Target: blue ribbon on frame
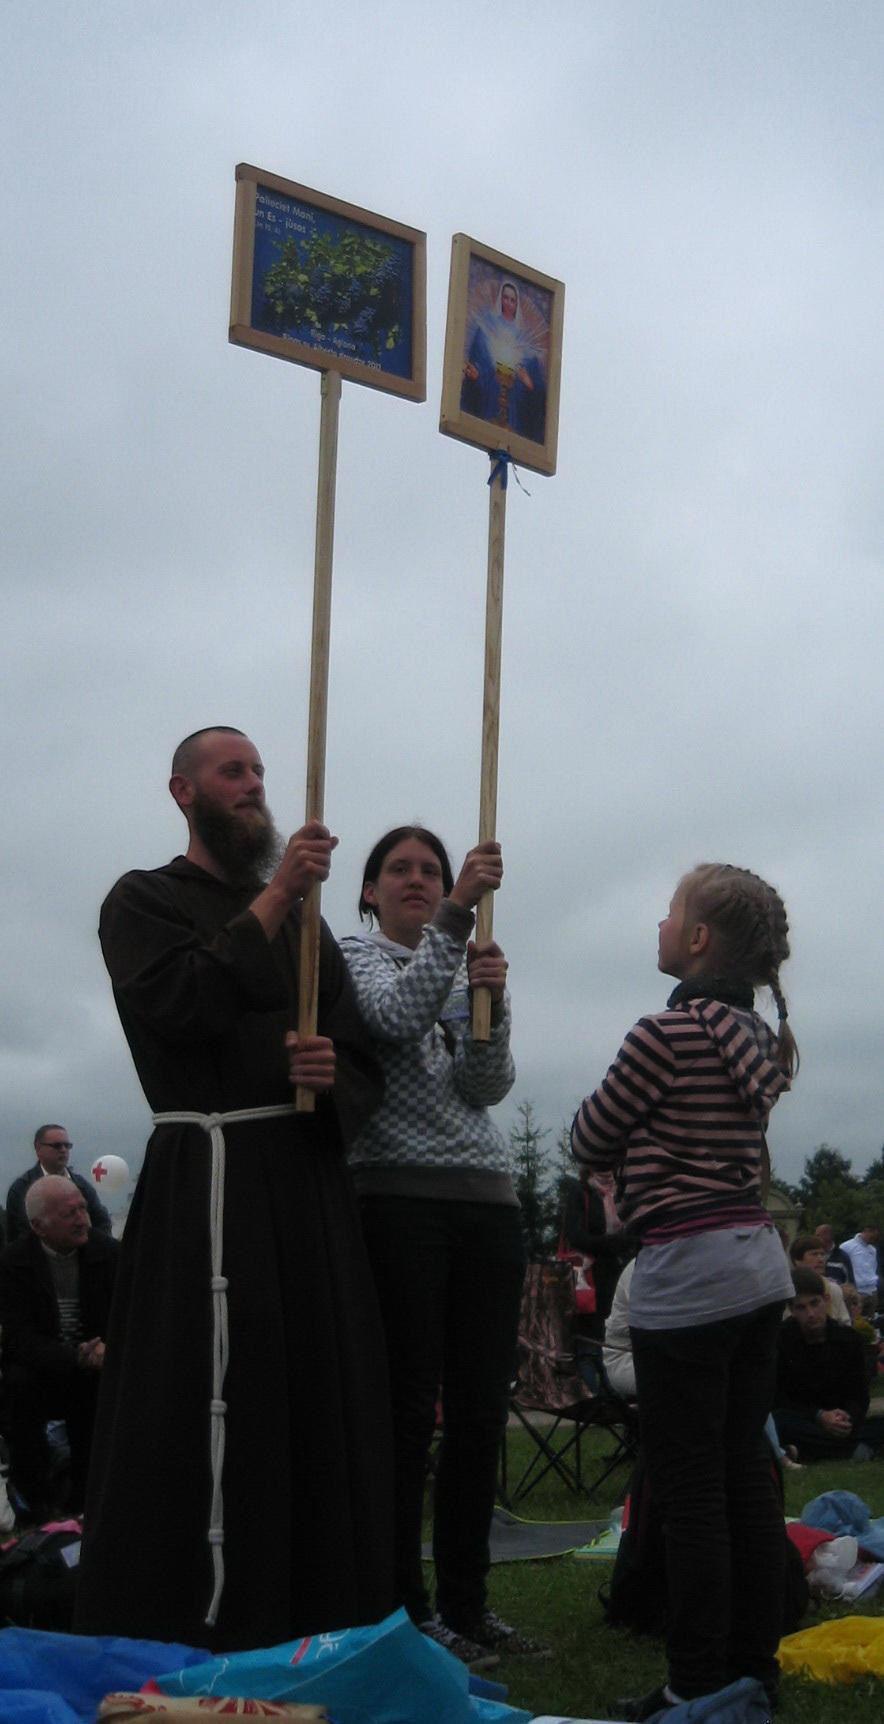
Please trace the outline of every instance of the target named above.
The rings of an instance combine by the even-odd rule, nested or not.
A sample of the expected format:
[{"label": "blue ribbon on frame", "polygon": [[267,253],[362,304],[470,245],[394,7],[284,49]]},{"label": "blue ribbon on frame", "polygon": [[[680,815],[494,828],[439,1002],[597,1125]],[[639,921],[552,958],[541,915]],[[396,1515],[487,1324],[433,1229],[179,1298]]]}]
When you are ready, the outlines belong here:
[{"label": "blue ribbon on frame", "polygon": [[491,486],[496,478],[500,477],[502,489],[506,492],[508,480],[508,469],[511,465],[516,482],[526,495],[531,495],[522,484],[514,460],[504,448],[489,452],[489,456],[492,466],[487,483]]}]

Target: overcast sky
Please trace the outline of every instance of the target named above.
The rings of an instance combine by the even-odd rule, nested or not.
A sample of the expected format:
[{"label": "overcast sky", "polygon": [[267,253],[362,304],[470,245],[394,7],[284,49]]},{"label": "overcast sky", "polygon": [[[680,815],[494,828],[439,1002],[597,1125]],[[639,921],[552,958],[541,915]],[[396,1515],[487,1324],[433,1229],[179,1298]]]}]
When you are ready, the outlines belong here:
[{"label": "overcast sky", "polygon": [[800,1079],[771,1122],[774,1166],[790,1180],[822,1140],[839,1146],[861,1170],[883,1144],[881,887],[884,188],[884,12],[878,0],[565,0],[528,4],[179,0],[7,0],[0,13],[5,221],[2,460],[5,795],[0,1186],[30,1161],[33,1126],[47,1118],[69,1126],[83,1170],[104,1149],[139,1165],[149,1121],[119,1028],[95,935],[99,902],[122,870],[160,864],[182,847],[183,825],[165,789],[172,746],[189,730],[218,720],[245,728],[263,752],[273,812],[288,831],[302,822],[320,376],[227,344],[235,164],[242,159],[428,232],[428,402],[419,406],[346,383],[341,405],[326,809],[341,842],[323,908],[336,933],[352,931],[363,857],[385,827],[416,816],[440,830],[458,862],[477,828],[488,458],[437,433],[450,237],[459,230],[567,283],[558,472],[508,494],[499,821],[507,868],[494,928],[511,961],[518,1082],[500,1123],[526,1098],[554,1134],[606,1068],[634,1017],[662,1006],[669,984],[656,973],[656,926],[680,873],[701,859],[746,864],[780,886],[791,918],[794,957],[782,975],[803,1057]]}]

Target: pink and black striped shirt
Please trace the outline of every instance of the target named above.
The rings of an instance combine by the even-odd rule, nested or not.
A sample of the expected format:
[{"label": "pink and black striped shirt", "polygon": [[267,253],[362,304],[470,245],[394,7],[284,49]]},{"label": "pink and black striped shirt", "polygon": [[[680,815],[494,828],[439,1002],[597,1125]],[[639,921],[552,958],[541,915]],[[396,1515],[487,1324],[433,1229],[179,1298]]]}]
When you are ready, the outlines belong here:
[{"label": "pink and black striped shirt", "polygon": [[761,1163],[765,1123],[771,1107],[790,1082],[776,1060],[774,1032],[755,1012],[737,1010],[714,999],[698,998],[641,1019],[633,1026],[602,1083],[580,1106],[572,1130],[572,1149],[577,1162],[596,1169],[614,1169],[618,1176],[618,1208],[628,1230],[648,1244],[721,1227],[761,1224],[768,1219],[761,1205]]}]

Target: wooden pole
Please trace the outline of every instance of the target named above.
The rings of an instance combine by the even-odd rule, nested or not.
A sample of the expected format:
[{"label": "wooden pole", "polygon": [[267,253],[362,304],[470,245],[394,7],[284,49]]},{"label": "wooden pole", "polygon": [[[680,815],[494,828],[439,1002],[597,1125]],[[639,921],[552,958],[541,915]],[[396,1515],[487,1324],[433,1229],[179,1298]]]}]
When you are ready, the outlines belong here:
[{"label": "wooden pole", "polygon": [[[338,372],[321,373],[321,409],[314,574],[314,589],[306,785],[306,820],[323,820],[325,779],[330,630],[339,406],[342,380]],[[317,1034],[321,887],[317,881],[302,902],[299,983],[298,1033],[304,1037]],[[315,1093],[298,1085],[295,1100],[296,1111],[303,1113],[315,1111]]]},{"label": "wooden pole", "polygon": [[[502,624],[506,502],[506,465],[498,461],[490,484],[483,711],[479,825],[479,842],[495,839],[496,831]],[[478,987],[473,994],[472,1034],[475,1041],[488,1041],[490,1036],[491,1010],[490,990]],[[483,895],[477,907],[476,938],[481,944],[493,938],[493,891]]]}]

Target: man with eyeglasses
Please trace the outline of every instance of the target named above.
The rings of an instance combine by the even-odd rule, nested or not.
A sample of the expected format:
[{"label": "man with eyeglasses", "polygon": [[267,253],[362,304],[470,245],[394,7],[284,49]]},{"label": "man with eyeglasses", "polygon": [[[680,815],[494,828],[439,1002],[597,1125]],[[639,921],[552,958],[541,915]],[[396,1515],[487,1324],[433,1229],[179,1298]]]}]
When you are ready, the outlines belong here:
[{"label": "man with eyeglasses", "polygon": [[68,1164],[73,1145],[66,1129],[62,1125],[49,1123],[39,1126],[34,1137],[36,1163],[30,1170],[13,1181],[7,1196],[6,1209],[6,1234],[8,1243],[30,1231],[25,1207],[27,1193],[36,1180],[44,1176],[59,1176],[71,1180],[77,1187],[86,1201],[92,1228],[99,1232],[111,1233],[111,1218],[101,1203],[95,1188],[87,1178],[71,1169]]}]

